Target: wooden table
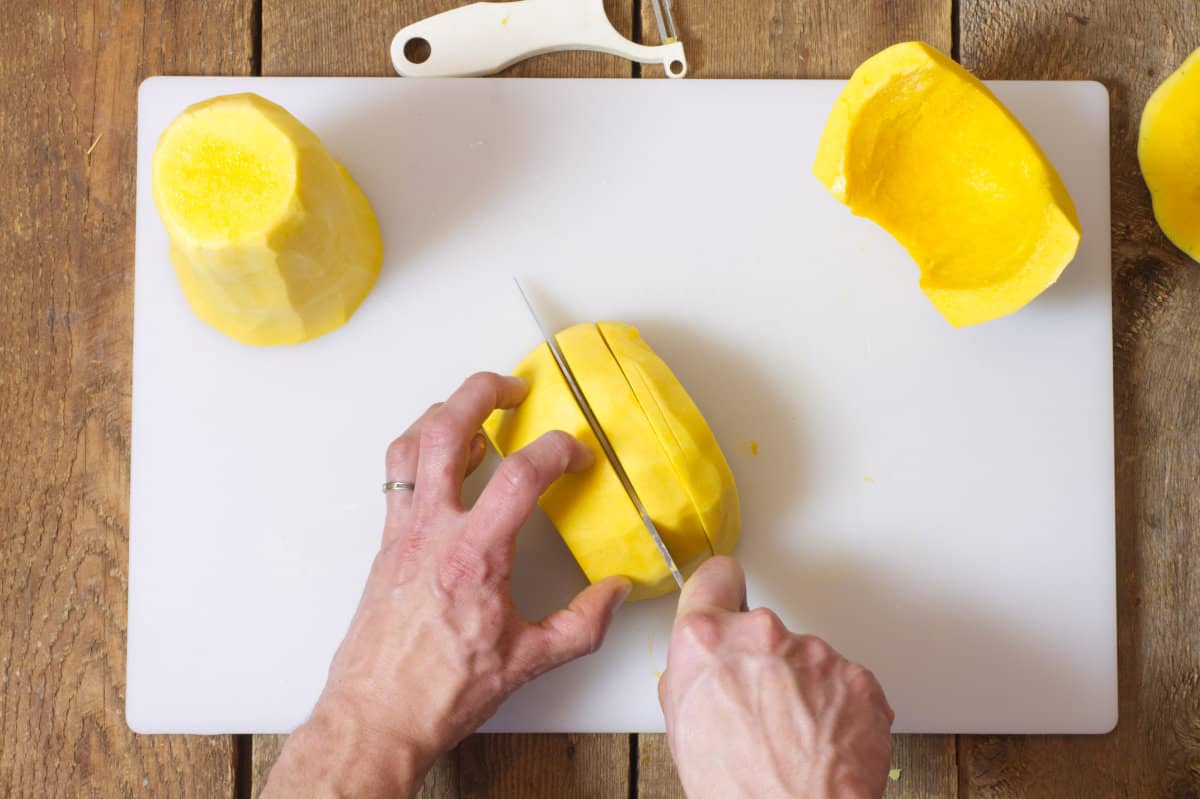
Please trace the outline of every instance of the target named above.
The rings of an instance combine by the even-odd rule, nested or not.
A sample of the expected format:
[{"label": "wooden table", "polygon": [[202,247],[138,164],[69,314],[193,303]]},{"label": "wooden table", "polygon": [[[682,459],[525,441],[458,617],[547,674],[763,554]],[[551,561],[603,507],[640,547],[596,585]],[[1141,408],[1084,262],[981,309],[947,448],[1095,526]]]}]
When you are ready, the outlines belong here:
[{"label": "wooden table", "polygon": [[[270,736],[148,737],[131,734],[123,722],[126,600],[136,86],[156,74],[387,75],[389,37],[404,24],[456,4],[454,0],[233,0],[148,2],[7,0],[0,19],[0,552],[0,796],[250,796],[258,792],[282,741]],[[946,50],[983,78],[1099,79],[1112,98],[1112,167],[1120,683],[1120,725],[1103,737],[896,736],[894,762],[903,772],[887,789],[890,797],[1200,797],[1200,395],[1200,268],[1170,245],[1155,225],[1135,154],[1138,119],[1150,90],[1200,44],[1200,3],[1190,0],[1089,2],[1085,0],[678,0],[676,12],[694,80],[709,77],[845,77],[863,59],[892,42],[920,38]],[[440,761],[422,793],[429,797],[681,797],[662,735],[507,735],[473,737]],[[518,65],[510,75],[642,77],[640,68],[607,56],[563,53]],[[657,39],[649,0],[608,0],[609,16],[627,36]]]}]

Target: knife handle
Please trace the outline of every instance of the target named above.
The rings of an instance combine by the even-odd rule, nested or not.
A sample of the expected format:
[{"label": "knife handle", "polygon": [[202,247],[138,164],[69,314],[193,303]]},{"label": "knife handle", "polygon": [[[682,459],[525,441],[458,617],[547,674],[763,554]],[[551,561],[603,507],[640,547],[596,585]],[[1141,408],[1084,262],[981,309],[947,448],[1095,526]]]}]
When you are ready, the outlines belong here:
[{"label": "knife handle", "polygon": [[584,50],[604,52],[642,63],[661,63],[668,77],[679,78],[687,73],[687,64],[682,43],[676,40],[657,46],[640,45],[624,38],[612,25],[604,11],[602,0],[512,0],[508,2],[477,2],[432,16],[401,29],[392,40],[390,51],[396,73],[408,77],[467,77],[493,74],[519,61],[538,54],[566,50]]}]

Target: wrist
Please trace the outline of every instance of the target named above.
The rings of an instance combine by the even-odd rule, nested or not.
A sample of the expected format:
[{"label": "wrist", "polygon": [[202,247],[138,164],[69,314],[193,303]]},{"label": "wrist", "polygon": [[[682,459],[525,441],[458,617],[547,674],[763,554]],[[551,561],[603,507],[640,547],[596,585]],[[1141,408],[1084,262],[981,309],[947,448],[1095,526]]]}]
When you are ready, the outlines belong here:
[{"label": "wrist", "polygon": [[373,728],[358,715],[323,697],[309,719],[292,733],[271,773],[263,798],[300,796],[386,798],[415,796],[439,752],[431,751],[386,731]]}]

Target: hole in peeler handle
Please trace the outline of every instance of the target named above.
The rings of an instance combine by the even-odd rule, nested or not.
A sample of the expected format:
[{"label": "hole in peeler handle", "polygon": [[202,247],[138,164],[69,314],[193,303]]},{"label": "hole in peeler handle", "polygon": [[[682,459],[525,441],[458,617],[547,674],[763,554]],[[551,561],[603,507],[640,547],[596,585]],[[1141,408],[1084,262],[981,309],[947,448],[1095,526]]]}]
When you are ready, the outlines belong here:
[{"label": "hole in peeler handle", "polygon": [[427,61],[431,54],[431,47],[429,43],[426,39],[419,37],[415,37],[408,40],[405,44],[403,50],[403,55],[408,62],[414,64],[421,64]]},{"label": "hole in peeler handle", "polygon": [[685,70],[685,65],[678,59],[673,59],[667,66],[667,70],[671,76],[678,77],[682,76]]}]

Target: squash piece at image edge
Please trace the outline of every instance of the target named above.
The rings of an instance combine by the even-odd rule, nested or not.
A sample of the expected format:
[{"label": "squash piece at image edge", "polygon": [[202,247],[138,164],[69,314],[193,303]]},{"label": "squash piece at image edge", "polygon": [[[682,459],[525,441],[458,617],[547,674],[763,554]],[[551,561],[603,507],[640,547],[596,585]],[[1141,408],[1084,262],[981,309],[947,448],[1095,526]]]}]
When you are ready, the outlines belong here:
[{"label": "squash piece at image edge", "polygon": [[891,46],[865,61],[849,79],[830,114],[817,151],[813,173],[839,201],[885,228],[905,247],[921,269],[920,285],[929,300],[955,328],[1000,318],[1021,308],[1054,283],[1075,255],[1082,234],[1076,209],[1059,175],[1030,134],[981,81],[934,48],[918,41]]},{"label": "squash piece at image edge", "polygon": [[1158,224],[1170,241],[1195,260],[1200,261],[1200,49],[1197,49],[1153,92],[1144,109],[1140,125],[1138,148],[1139,163],[1153,202],[1153,210]]}]

